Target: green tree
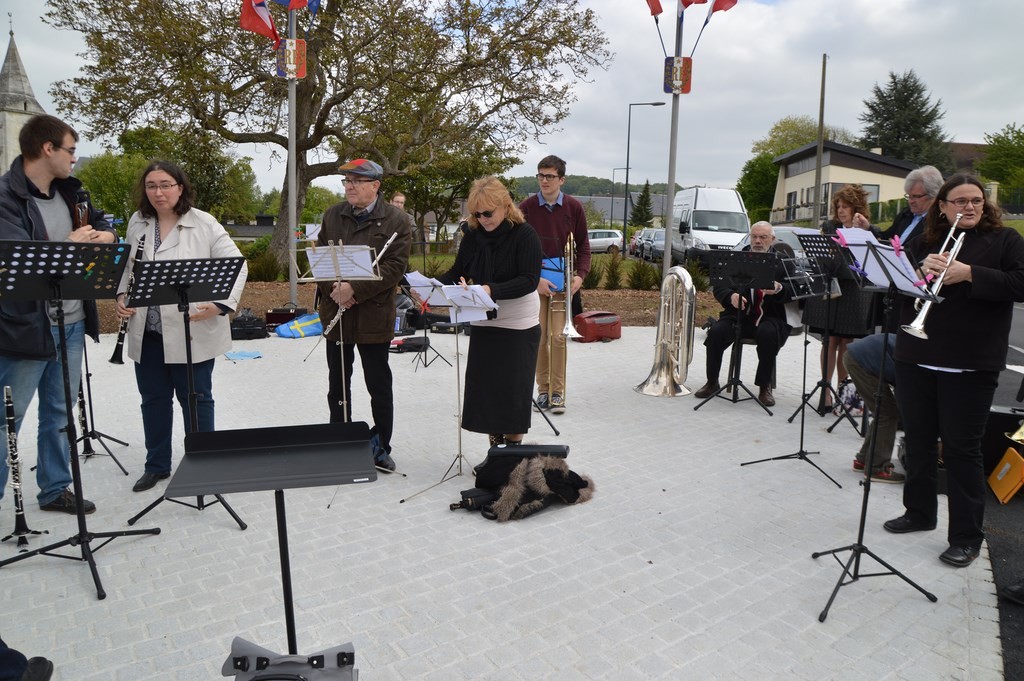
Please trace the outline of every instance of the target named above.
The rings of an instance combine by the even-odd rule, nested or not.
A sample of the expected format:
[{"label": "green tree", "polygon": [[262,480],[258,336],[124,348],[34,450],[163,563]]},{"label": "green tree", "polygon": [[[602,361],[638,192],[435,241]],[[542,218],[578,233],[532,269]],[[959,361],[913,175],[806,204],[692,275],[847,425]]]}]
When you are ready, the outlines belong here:
[{"label": "green tree", "polygon": [[752,223],[761,220],[769,220],[779,175],[779,171],[773,160],[773,155],[769,152],[762,152],[747,161],[743,167],[741,175],[736,184],[736,188],[742,197],[750,219]]},{"label": "green tree", "polygon": [[344,197],[326,188],[314,185],[309,187],[306,197],[304,208],[300,218],[301,223],[306,224],[319,223],[322,219],[323,215],[329,207],[343,201]]},{"label": "green tree", "polygon": [[653,223],[653,212],[649,182],[645,182],[644,186],[631,210],[630,214],[629,225],[639,228],[647,227],[651,227]]},{"label": "green tree", "polygon": [[913,71],[909,70],[900,75],[890,71],[888,82],[884,88],[877,84],[872,88],[872,98],[864,101],[865,112],[858,116],[863,125],[860,143],[864,149],[880,147],[883,154],[919,165],[933,165],[944,173],[953,172],[954,166],[950,146],[940,122],[945,114],[941,107],[941,98],[932,104],[925,85]]},{"label": "green tree", "polygon": [[[385,3],[369,0],[323,3],[307,36],[306,77],[295,83],[297,108],[295,112],[297,195],[291,198],[282,179],[282,204],[271,248],[284,263],[289,239],[286,217],[288,203],[293,200],[300,215],[309,185],[315,178],[338,174],[338,160],[360,156],[377,160],[389,175],[415,172],[444,150],[477,148],[489,142],[511,155],[569,116],[575,84],[612,59],[595,11],[582,8],[580,0],[397,0]],[[202,3],[169,3],[164,0],[49,0],[44,20],[57,28],[83,32],[87,49],[78,76],[54,85],[53,94],[61,113],[87,121],[94,135],[115,135],[133,121],[180,121],[183,128],[198,127],[232,143],[267,143],[288,148],[287,82],[272,75],[273,58],[266,38],[239,29],[238,0],[208,0]],[[270,13],[284,26],[285,9],[269,2]]]},{"label": "green tree", "polygon": [[255,174],[251,166],[252,158],[244,157],[231,163],[224,176],[224,192],[221,207],[221,216],[223,220],[243,224],[247,224],[252,222],[260,206],[261,196],[259,191]]},{"label": "green tree", "polygon": [[1018,127],[1016,123],[1006,125],[1002,130],[996,133],[983,135],[987,145],[984,158],[976,163],[976,168],[981,174],[988,179],[1004,183],[1009,182],[1012,175],[1024,169],[1024,127]]},{"label": "green tree", "polygon": [[585,213],[586,222],[589,229],[594,229],[599,227],[606,226],[607,222],[605,215],[597,208],[591,200],[587,200],[583,205]]},{"label": "green tree", "polygon": [[[810,116],[804,115],[794,115],[782,118],[774,123],[765,137],[754,142],[751,151],[756,155],[767,154],[772,158],[788,152],[810,143],[818,140],[818,122]],[[852,146],[857,143],[856,136],[851,132],[841,127],[824,125],[824,139],[831,141]]]},{"label": "green tree", "polygon": [[141,174],[149,162],[146,156],[135,154],[116,154],[108,150],[98,156],[92,157],[88,163],[76,170],[75,175],[83,184],[84,188],[90,192],[94,206],[125,222],[135,212],[137,205],[135,190]]}]

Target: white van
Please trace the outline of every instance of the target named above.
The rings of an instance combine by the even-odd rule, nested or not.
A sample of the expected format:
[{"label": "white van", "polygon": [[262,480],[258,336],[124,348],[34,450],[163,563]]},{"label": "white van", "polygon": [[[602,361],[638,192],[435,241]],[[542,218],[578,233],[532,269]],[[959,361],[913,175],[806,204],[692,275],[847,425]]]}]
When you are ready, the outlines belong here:
[{"label": "white van", "polygon": [[698,187],[688,187],[675,194],[673,205],[673,217],[676,228],[672,242],[673,261],[682,263],[690,259],[699,259],[704,252],[711,250],[730,250],[749,233],[750,225],[743,201],[739,193],[733,189]]}]

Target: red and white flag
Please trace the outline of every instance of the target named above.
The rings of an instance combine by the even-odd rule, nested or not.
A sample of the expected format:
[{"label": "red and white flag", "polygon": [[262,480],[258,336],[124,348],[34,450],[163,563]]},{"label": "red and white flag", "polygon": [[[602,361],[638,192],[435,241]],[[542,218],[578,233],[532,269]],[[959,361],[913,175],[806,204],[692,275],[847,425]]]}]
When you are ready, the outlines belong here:
[{"label": "red and white flag", "polygon": [[268,37],[274,41],[275,50],[281,39],[277,32],[265,1],[261,0],[243,0],[240,19],[240,28]]},{"label": "red and white flag", "polygon": [[677,16],[681,16],[684,10],[688,7],[695,4],[704,4],[709,0],[680,0],[677,9]]},{"label": "red and white flag", "polygon": [[646,0],[650,10],[652,16],[656,17],[664,12],[661,5],[660,0]]},{"label": "red and white flag", "polygon": [[718,10],[725,11],[731,8],[737,4],[738,0],[713,0],[710,4],[706,20],[710,20],[712,14]]}]

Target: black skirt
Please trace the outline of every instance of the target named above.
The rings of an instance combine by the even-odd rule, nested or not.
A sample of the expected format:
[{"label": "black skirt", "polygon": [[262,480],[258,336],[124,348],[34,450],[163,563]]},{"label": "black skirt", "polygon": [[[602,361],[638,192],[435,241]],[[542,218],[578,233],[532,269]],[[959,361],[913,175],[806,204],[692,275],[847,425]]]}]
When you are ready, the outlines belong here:
[{"label": "black skirt", "polygon": [[462,424],[464,430],[492,434],[516,434],[529,432],[532,414],[532,394],[540,335],[540,324],[529,329],[518,330],[489,326],[472,326],[466,369]]}]

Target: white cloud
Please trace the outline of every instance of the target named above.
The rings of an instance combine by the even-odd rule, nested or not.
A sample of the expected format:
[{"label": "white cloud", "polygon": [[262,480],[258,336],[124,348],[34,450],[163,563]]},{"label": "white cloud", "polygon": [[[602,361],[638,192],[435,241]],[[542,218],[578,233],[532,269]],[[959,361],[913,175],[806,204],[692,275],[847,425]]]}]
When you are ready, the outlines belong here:
[{"label": "white cloud", "polygon": [[[1019,28],[1024,22],[1024,3],[1001,0],[976,0],[970,3],[917,0],[741,0],[731,11],[714,13],[694,56],[693,93],[681,96],[676,179],[682,184],[733,185],[750,154],[750,146],[782,116],[801,114],[817,118],[822,54],[828,53],[825,122],[860,133],[859,114],[875,83],[885,84],[889,72],[915,71],[946,111],[942,126],[956,142],[983,142],[983,135],[1024,120],[1024,88],[1020,88],[1016,50]],[[652,19],[643,0],[581,0],[581,6],[595,10],[616,54],[613,65],[576,89],[578,101],[559,132],[531,145],[515,175],[532,174],[539,157],[554,152],[567,160],[570,173],[610,177],[613,168],[625,166],[628,103],[663,100],[666,107],[633,107],[630,147],[630,182],[667,181],[671,98],[662,92],[663,51]],[[41,23],[42,3],[0,0],[0,11],[13,13],[15,37],[38,100],[49,111],[56,111],[48,92],[53,81],[74,76],[83,44],[78,34],[57,31]],[[254,168],[263,189],[281,186],[285,161],[270,161],[268,152],[247,144],[237,152],[255,157]],[[683,48],[688,55],[706,14],[705,6],[695,5],[686,11]],[[661,0],[666,12],[660,18],[665,45],[671,53],[675,38],[673,0]],[[100,146],[83,139],[83,153],[97,152]]]}]

